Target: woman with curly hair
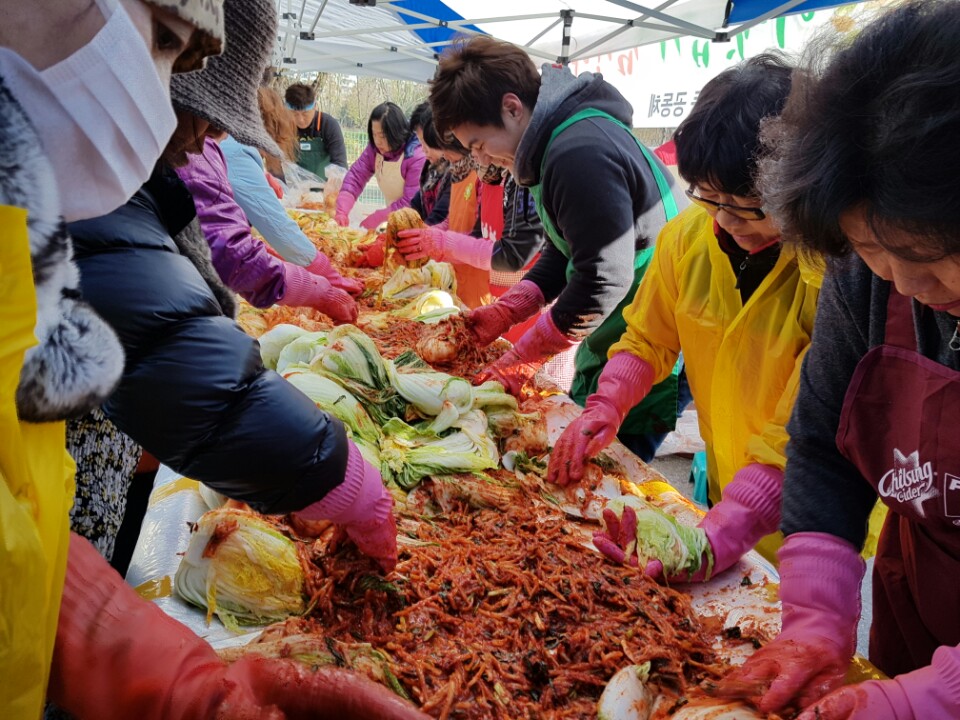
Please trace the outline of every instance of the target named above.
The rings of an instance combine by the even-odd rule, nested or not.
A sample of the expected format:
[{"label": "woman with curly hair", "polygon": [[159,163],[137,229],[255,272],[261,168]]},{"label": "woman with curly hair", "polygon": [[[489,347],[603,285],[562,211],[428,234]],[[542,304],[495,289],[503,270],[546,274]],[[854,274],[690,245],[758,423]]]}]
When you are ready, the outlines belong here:
[{"label": "woman with curly hair", "polygon": [[[960,422],[960,216],[956,172],[960,159],[960,3],[932,0],[900,6],[861,32],[852,43],[834,52],[817,46],[807,71],[798,77],[782,117],[767,130],[774,150],[761,175],[766,206],[780,219],[784,238],[829,258],[811,346],[805,361],[789,430],[781,524],[786,540],[779,554],[784,625],[779,638],[757,652],[721,689],[735,692],[749,686],[763,712],[778,712],[790,703],[804,709],[801,720],[930,720],[960,716],[960,461],[956,430]],[[878,497],[889,508],[873,572],[873,614],[869,658],[892,679],[840,687],[855,647],[864,564],[859,556],[871,508]]]}]

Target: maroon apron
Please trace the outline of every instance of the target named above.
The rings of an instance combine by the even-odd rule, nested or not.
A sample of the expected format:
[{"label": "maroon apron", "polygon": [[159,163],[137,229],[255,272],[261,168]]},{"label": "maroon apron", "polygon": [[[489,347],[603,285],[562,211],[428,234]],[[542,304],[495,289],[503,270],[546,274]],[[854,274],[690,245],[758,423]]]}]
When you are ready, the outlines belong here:
[{"label": "maroon apron", "polygon": [[960,441],[957,436],[960,417],[960,373],[918,354],[911,302],[890,287],[884,344],[870,350],[858,364],[845,398],[836,440],[840,452],[857,467],[890,509],[880,536],[873,577],[873,620],[870,637],[870,660],[890,677],[928,665],[937,646],[960,644]]}]

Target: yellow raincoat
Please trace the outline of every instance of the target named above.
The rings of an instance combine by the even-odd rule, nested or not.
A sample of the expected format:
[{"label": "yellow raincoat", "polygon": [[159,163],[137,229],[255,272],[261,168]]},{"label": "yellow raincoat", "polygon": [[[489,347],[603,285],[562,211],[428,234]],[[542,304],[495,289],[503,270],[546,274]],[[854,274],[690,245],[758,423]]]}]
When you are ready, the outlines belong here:
[{"label": "yellow raincoat", "polygon": [[74,464],[65,451],[65,428],[63,422],[40,424],[21,423],[16,415],[15,396],[25,351],[35,343],[36,302],[24,209],[0,205],[0,429],[0,679],[0,706],[4,720],[37,720],[42,714],[64,580],[69,539],[69,512],[74,496]]},{"label": "yellow raincoat", "polygon": [[[701,434],[706,444],[710,501],[719,502],[722,490],[740,468],[755,462],[785,468],[786,425],[797,393],[801,363],[810,342],[819,291],[818,276],[803,278],[795,250],[783,246],[777,263],[744,306],[729,259],[721,249],[713,231],[713,220],[705,210],[692,205],[664,227],[658,238],[654,256],[632,304],[624,311],[628,331],[609,349],[609,355],[625,350],[649,362],[655,371],[654,384],[669,376],[682,349],[690,387],[697,406]],[[756,548],[772,562],[783,538],[778,534],[764,538]]]}]

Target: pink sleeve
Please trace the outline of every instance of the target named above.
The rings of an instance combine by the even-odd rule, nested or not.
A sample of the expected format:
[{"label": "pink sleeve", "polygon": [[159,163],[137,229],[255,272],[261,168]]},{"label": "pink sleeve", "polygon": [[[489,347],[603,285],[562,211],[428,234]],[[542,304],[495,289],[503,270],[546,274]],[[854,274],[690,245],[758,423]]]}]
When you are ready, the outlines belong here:
[{"label": "pink sleeve", "polygon": [[369,143],[364,150],[348,171],[345,177],[340,192],[350,194],[354,199],[358,198],[366,185],[373,176],[375,171],[376,149]]},{"label": "pink sleeve", "polygon": [[402,197],[387,207],[387,211],[391,212],[409,206],[420,188],[419,183],[422,169],[426,159],[421,146],[417,145],[409,157],[405,157],[401,164],[401,173],[404,179],[404,192]]}]

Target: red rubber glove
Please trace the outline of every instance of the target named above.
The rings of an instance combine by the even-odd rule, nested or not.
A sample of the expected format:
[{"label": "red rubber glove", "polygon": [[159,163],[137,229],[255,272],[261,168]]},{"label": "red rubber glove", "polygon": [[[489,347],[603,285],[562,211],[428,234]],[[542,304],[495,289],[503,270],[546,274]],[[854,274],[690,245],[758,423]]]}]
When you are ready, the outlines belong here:
[{"label": "red rubber glove", "polygon": [[377,560],[387,573],[392,571],[398,560],[396,520],[393,514],[393,498],[383,484],[380,473],[365,461],[355,444],[349,441],[348,458],[344,482],[320,500],[294,515],[305,521],[328,520],[344,526],[347,534],[364,554]]},{"label": "red rubber glove", "polygon": [[196,720],[200,718],[222,720],[374,720],[382,717],[397,720],[426,720],[426,716],[388,690],[357,674],[327,667],[312,673],[309,667],[293,660],[246,657],[230,665],[223,662],[209,644],[134,592],[85,539],[71,534],[67,571],[48,692],[49,699],[79,720]]},{"label": "red rubber glove", "polygon": [[473,382],[478,385],[490,380],[499,381],[510,394],[517,395],[525,384],[530,381],[542,365],[553,356],[571,346],[573,342],[556,328],[550,313],[546,311],[537,321],[520,339],[515,346],[502,355],[498,360],[477,374]]},{"label": "red rubber glove", "polygon": [[869,681],[858,685],[843,687],[825,696],[801,714],[797,720],[919,720],[960,717],[960,650],[956,647],[940,647],[934,653],[931,665],[884,681]]},{"label": "red rubber glove", "polygon": [[278,200],[282,200],[284,196],[283,186],[280,181],[269,172],[264,173],[268,184],[274,192],[278,199]]},{"label": "red rubber glove", "polygon": [[360,267],[364,267],[375,268],[383,266],[385,258],[385,236],[381,234],[377,236],[375,240],[362,248],[360,257],[356,264]]},{"label": "red rubber glove", "polygon": [[[672,573],[667,576],[668,582],[702,582],[731,567],[763,537],[775,531],[779,527],[783,472],[775,467],[759,464],[752,464],[740,470],[723,492],[723,500],[713,507],[697,525],[696,530],[702,532],[712,558],[712,567],[708,576],[707,571],[710,566],[705,553],[698,571],[691,573]],[[594,545],[609,558],[617,562],[638,565],[636,551],[636,514],[627,506],[619,521],[611,510],[605,509],[603,515],[608,531],[594,534]],[[648,561],[644,573],[658,579],[663,573],[663,564],[659,559]],[[629,549],[632,556],[626,556]]]},{"label": "red rubber glove", "polygon": [[398,235],[397,248],[407,261],[427,259],[460,263],[486,270],[490,270],[491,256],[494,245],[490,240],[450,231],[445,231],[435,226],[424,228],[403,230]]},{"label": "red rubber glove", "polygon": [[326,278],[333,287],[340,289],[355,297],[360,295],[364,288],[363,283],[358,280],[344,277],[338,272],[329,259],[324,253],[318,251],[317,255],[311,263],[305,269],[312,274],[319,275]]},{"label": "red rubber glove", "polygon": [[782,631],[778,638],[752,655],[743,666],[734,670],[718,684],[716,692],[719,696],[752,700],[762,712],[775,713],[792,703],[803,708],[842,685],[847,668],[856,648],[856,630],[860,612],[860,588],[865,566],[856,549],[849,543],[829,534],[808,532],[789,535],[779,553],[783,615]]},{"label": "red rubber glove", "polygon": [[647,395],[652,387],[653,369],[649,363],[628,352],[617,352],[605,365],[598,381],[597,391],[587,398],[583,413],[566,428],[554,446],[550,456],[547,480],[561,486],[577,483],[582,479],[586,462],[612,443],[627,413]]},{"label": "red rubber glove", "polygon": [[349,226],[349,214],[356,202],[356,198],[345,192],[340,192],[337,197],[334,216],[335,220],[341,227],[345,227]]},{"label": "red rubber glove", "polygon": [[531,281],[523,280],[502,295],[495,303],[475,309],[465,316],[466,325],[475,337],[478,346],[485,347],[491,343],[512,327],[535,315],[545,304],[543,293],[537,285]]},{"label": "red rubber glove", "polygon": [[310,273],[307,269],[289,262],[284,262],[285,289],[283,296],[278,300],[278,304],[289,306],[308,306],[318,309],[339,324],[355,322],[358,316],[358,307],[353,298],[345,291],[335,287],[324,277]]}]

